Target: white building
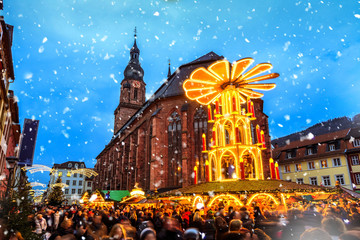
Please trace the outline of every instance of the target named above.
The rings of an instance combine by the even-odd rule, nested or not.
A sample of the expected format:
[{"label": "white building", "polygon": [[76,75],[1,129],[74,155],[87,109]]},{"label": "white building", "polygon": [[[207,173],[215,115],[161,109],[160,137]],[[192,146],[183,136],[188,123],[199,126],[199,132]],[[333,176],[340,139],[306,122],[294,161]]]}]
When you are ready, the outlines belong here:
[{"label": "white building", "polygon": [[92,181],[93,177],[89,178],[84,175],[84,171],[88,170],[84,162],[69,161],[61,164],[54,164],[53,169],[54,169],[50,174],[49,190],[60,176],[63,182],[62,183],[67,185],[63,189],[65,196],[67,204],[74,204],[78,203],[84,192],[88,190],[92,191]]}]

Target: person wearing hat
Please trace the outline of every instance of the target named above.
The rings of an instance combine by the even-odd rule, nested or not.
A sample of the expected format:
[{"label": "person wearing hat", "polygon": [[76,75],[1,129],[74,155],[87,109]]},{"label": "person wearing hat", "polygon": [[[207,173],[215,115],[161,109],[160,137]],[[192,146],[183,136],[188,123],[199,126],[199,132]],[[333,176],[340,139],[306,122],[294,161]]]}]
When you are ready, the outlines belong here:
[{"label": "person wearing hat", "polygon": [[187,240],[200,240],[201,238],[200,239],[200,234],[198,230],[199,229],[194,228],[191,228],[187,229],[184,233],[184,238],[182,239]]},{"label": "person wearing hat", "polygon": [[140,240],[156,240],[156,235],[155,230],[154,230],[151,228],[146,228],[143,230],[142,231],[140,235]]}]

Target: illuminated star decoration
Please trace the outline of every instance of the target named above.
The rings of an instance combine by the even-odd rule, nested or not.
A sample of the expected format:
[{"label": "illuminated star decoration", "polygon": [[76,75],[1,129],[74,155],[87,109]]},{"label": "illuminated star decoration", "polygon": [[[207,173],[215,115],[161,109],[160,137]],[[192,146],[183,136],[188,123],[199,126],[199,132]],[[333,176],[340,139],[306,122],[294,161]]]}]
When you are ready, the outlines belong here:
[{"label": "illuminated star decoration", "polygon": [[50,188],[58,187],[65,188],[70,186],[64,183],[56,183],[54,184],[49,185],[52,187]]},{"label": "illuminated star decoration", "polygon": [[85,175],[87,177],[97,176],[98,174],[98,173],[91,169],[87,168],[83,168],[79,169],[73,170],[72,169],[71,174],[78,173]]},{"label": "illuminated star decoration", "polygon": [[33,166],[26,166],[22,168],[23,170],[28,171],[32,174],[36,172],[42,172],[47,171],[52,172],[52,168],[49,167],[44,165],[36,164],[31,165]]},{"label": "illuminated star decoration", "polygon": [[257,76],[273,68],[270,63],[260,63],[246,72],[247,68],[255,61],[251,58],[244,58],[237,61],[231,65],[227,60],[221,60],[214,63],[207,68],[201,67],[192,72],[189,79],[185,80],[183,85],[186,95],[189,99],[194,100],[203,105],[207,105],[214,102],[228,86],[233,86],[239,95],[241,103],[245,103],[248,97],[249,98],[253,99],[260,98],[264,95],[253,90],[271,90],[277,85],[273,83],[253,83],[278,77],[279,73],[271,73],[261,76]]},{"label": "illuminated star decoration", "polygon": [[28,184],[32,186],[30,187],[38,187],[38,186],[42,187],[46,187],[46,184],[43,184],[39,182],[32,182]]}]

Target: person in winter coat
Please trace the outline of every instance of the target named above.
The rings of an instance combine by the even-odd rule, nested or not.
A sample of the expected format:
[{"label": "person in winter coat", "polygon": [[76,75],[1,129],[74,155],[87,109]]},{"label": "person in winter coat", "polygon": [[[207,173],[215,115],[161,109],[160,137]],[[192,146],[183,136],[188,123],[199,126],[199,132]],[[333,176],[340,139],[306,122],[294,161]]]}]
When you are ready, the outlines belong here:
[{"label": "person in winter coat", "polygon": [[193,220],[190,226],[191,228],[195,228],[198,229],[199,232],[203,232],[204,226],[204,220],[202,218],[200,214],[200,212],[195,212],[193,219]]},{"label": "person in winter coat", "polygon": [[183,233],[179,228],[179,224],[177,220],[176,219],[167,217],[164,222],[164,226],[158,234],[157,237],[158,240],[182,240],[183,238]]},{"label": "person in winter coat", "polygon": [[228,230],[228,225],[225,216],[225,212],[224,208],[219,208],[218,216],[215,219],[216,236],[215,237],[216,240],[221,240],[223,236]]},{"label": "person in winter coat", "polygon": [[86,223],[80,222],[76,225],[76,234],[75,236],[77,240],[98,240],[99,238],[93,234],[88,230],[89,226]]},{"label": "person in winter coat", "polygon": [[215,226],[215,222],[212,210],[209,210],[207,213],[206,219],[204,225],[203,231],[205,235],[205,239],[208,240],[214,240],[215,238],[216,231]]},{"label": "person in winter coat", "polygon": [[185,209],[184,213],[182,215],[183,222],[183,226],[186,230],[189,227],[190,223],[190,216],[192,215],[190,211],[187,209]]},{"label": "person in winter coat", "polygon": [[126,238],[126,231],[124,227],[120,224],[115,224],[112,228],[109,235],[112,238],[110,239],[117,240],[125,240]]},{"label": "person in winter coat", "polygon": [[94,216],[92,224],[89,227],[89,231],[90,229],[92,233],[98,237],[101,238],[106,235],[108,231],[106,226],[102,221],[102,216],[98,213]]},{"label": "person in winter coat", "polygon": [[53,227],[55,231],[58,227],[60,222],[60,214],[58,209],[54,214],[54,222]]},{"label": "person in winter coat", "polygon": [[311,205],[310,205],[307,210],[303,212],[303,217],[305,224],[305,229],[307,229],[321,226],[322,216],[316,209],[315,206]]},{"label": "person in winter coat", "polygon": [[35,225],[36,225],[35,231],[37,234],[41,234],[46,231],[47,227],[47,225],[46,221],[43,217],[42,214],[38,214],[36,217],[35,221]]}]

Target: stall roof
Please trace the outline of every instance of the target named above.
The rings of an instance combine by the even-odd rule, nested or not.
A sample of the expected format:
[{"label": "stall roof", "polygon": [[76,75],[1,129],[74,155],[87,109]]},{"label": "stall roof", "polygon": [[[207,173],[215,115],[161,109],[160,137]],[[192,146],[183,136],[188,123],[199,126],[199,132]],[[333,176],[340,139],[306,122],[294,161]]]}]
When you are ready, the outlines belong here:
[{"label": "stall roof", "polygon": [[226,193],[242,193],[249,192],[247,193],[262,192],[295,192],[293,191],[305,192],[336,191],[332,188],[305,184],[298,184],[294,182],[287,181],[281,180],[234,180],[232,181],[216,181],[203,183],[189,186],[178,189],[173,190],[160,194],[160,196],[177,195],[207,194]]}]

